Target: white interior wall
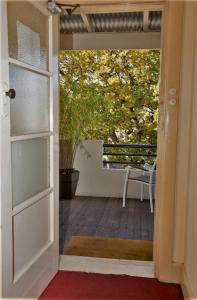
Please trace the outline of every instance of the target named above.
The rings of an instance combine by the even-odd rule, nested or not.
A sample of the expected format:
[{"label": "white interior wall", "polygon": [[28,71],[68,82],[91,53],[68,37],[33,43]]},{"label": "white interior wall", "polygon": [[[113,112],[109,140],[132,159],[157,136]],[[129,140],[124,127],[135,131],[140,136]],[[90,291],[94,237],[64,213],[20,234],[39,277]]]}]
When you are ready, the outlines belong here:
[{"label": "white interior wall", "polygon": [[149,32],[145,33],[92,33],[70,34],[61,34],[60,39],[60,50],[96,50],[100,49],[104,50],[113,49],[160,49],[160,39],[161,35],[160,32]]},{"label": "white interior wall", "polygon": [[180,104],[179,127],[177,161],[178,159],[177,168],[176,206],[175,225],[175,237],[174,260],[183,263],[184,268],[184,277],[187,284],[187,287],[190,292],[193,299],[197,299],[197,181],[196,172],[197,160],[196,156],[197,150],[197,145],[196,141],[197,135],[197,55],[197,2],[186,2],[185,6],[183,47],[182,70]]},{"label": "white interior wall", "polygon": [[[191,287],[195,299],[197,299],[197,180],[196,173],[197,159],[196,155],[197,151],[197,112],[197,2],[190,2],[186,4],[188,13],[188,10],[193,21],[190,30],[186,33],[190,35],[194,27],[195,34],[194,39],[195,43],[193,61],[193,70],[191,70],[193,86],[192,87],[192,109],[190,131],[189,168],[188,185],[188,190],[186,212],[186,228],[185,251],[185,261],[184,259],[185,272]],[[185,84],[188,84],[188,79],[186,79]],[[191,52],[189,51],[188,55],[191,55]]]},{"label": "white interior wall", "polygon": [[[92,141],[84,141],[83,144],[86,149],[90,155],[89,159],[82,148],[78,147],[74,167],[80,171],[80,175],[76,193],[76,195],[81,196],[86,196],[109,197],[118,197],[122,198],[125,173],[125,170],[109,169],[103,169],[102,165],[103,141],[99,140]],[[128,188],[128,198],[140,198],[140,184],[138,183],[130,182]],[[148,199],[148,189],[149,188],[145,187],[144,192],[144,197]]]},{"label": "white interior wall", "polygon": [[195,8],[190,5],[185,6],[183,41],[182,64],[180,98],[179,109],[178,132],[177,158],[176,183],[176,204],[175,227],[174,259],[174,261],[178,262],[183,263],[184,259],[185,228],[186,212],[186,201],[188,193],[188,174],[189,168],[190,146],[191,139],[190,134],[191,121],[192,103],[192,96],[193,76],[195,48],[195,31],[194,20],[195,16],[193,12],[195,12]]}]

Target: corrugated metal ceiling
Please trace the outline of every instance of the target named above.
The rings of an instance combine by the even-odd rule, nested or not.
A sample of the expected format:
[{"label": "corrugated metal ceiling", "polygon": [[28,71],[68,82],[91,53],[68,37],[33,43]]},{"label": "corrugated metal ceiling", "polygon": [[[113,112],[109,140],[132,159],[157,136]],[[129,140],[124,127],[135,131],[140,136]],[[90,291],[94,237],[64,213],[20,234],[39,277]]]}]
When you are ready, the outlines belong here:
[{"label": "corrugated metal ceiling", "polygon": [[162,16],[162,12],[160,11],[154,11],[149,13],[149,31],[161,31]]},{"label": "corrugated metal ceiling", "polygon": [[[114,13],[88,14],[87,16],[89,24],[93,32],[141,32],[146,31],[152,32],[157,31],[161,31],[162,13],[161,11],[150,11],[148,15],[148,24],[144,25],[144,12],[134,12]],[[74,14],[70,16],[65,14],[60,16],[60,29],[61,33],[80,33],[89,32],[80,14]]]},{"label": "corrugated metal ceiling", "polygon": [[82,33],[87,32],[86,26],[85,25],[82,19],[81,15],[74,14],[70,16],[69,16],[65,14],[60,16],[60,29],[61,33]]},{"label": "corrugated metal ceiling", "polygon": [[139,12],[135,12],[131,13],[127,12],[129,13],[115,13],[109,14],[111,13],[100,14],[96,14],[90,15],[90,20],[92,23],[95,32],[125,32],[142,31],[143,29],[143,13]]}]

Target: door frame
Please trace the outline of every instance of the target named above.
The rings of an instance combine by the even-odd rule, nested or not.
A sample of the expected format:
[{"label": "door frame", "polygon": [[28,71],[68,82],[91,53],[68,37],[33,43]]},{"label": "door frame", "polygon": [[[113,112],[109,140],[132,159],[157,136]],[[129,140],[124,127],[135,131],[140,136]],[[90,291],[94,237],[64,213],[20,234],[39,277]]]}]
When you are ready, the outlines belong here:
[{"label": "door frame", "polygon": [[[156,277],[161,281],[168,282],[180,283],[181,279],[182,265],[173,261],[175,216],[176,202],[176,178],[178,131],[179,104],[181,71],[182,45],[183,29],[183,22],[184,2],[166,1],[164,5],[163,26],[161,52],[161,73],[160,96],[159,127],[158,125],[158,142],[157,177],[156,197],[155,220],[154,256]],[[169,90],[175,87],[176,93],[174,96],[170,95]],[[171,98],[177,102],[170,104]]]},{"label": "door frame", "polygon": [[[157,169],[157,179],[156,194],[155,215],[154,238],[154,250],[155,276],[160,280],[166,282],[172,282],[179,283],[181,280],[182,265],[173,261],[174,237],[175,213],[175,201],[176,173],[178,133],[179,99],[181,70],[182,43],[183,29],[183,21],[184,1],[175,1],[165,0],[161,1],[155,0],[127,0],[125,10],[136,11],[138,8],[146,10],[147,8],[154,7],[154,9],[163,7],[162,35],[161,40],[161,69],[160,92],[159,114],[158,137],[157,150],[158,148]],[[95,8],[102,13],[104,10],[117,11],[125,5],[118,0],[108,0],[108,5],[103,5],[102,1],[98,0],[91,1],[85,0],[78,0],[78,3],[82,5],[85,3],[84,9],[86,13],[90,10],[93,14]],[[175,96],[170,96],[169,91],[171,88],[175,88],[177,92]],[[169,103],[170,98],[175,98],[176,102],[174,106]]]},{"label": "door frame", "polygon": [[[44,71],[47,75],[50,74],[49,78],[50,84],[49,96],[50,108],[50,130],[53,134],[47,134],[50,138],[50,159],[51,163],[50,180],[53,195],[50,199],[50,215],[51,219],[50,230],[50,235],[51,239],[45,250],[44,246],[37,255],[35,255],[27,266],[33,273],[38,275],[35,279],[31,277],[29,272],[22,284],[16,279],[12,279],[13,285],[17,285],[17,292],[14,296],[37,298],[45,288],[58,270],[59,266],[59,176],[59,111],[59,80],[58,67],[59,45],[59,20],[58,16],[53,16],[46,10],[46,4],[38,2],[30,1],[34,7],[38,8],[43,14],[49,16],[49,71]],[[11,160],[10,144],[12,139],[10,139],[9,100],[4,100],[4,91],[8,89],[9,85],[9,69],[8,65],[11,60],[8,59],[8,43],[6,42],[0,45],[0,63],[1,67],[0,78],[0,84],[4,81],[8,82],[8,86],[4,87],[0,86],[0,174],[3,174],[4,179],[0,181],[0,206],[1,210],[0,219],[0,236],[1,240],[0,251],[0,297],[7,296],[10,279],[10,271],[13,266],[13,253],[6,236],[6,230],[12,233],[12,221],[7,222],[5,216],[13,217],[13,213],[19,213],[11,208],[11,182],[10,178]],[[0,2],[0,22],[3,34],[0,42],[8,40],[7,23],[7,1]],[[38,266],[42,261],[43,265],[42,273],[38,274],[34,265],[34,259]],[[49,265],[47,260],[52,251],[54,255]],[[39,70],[35,67],[29,66],[29,69],[39,73]],[[28,65],[23,62],[18,64],[28,69]],[[8,116],[7,119],[3,112],[6,108]],[[31,134],[36,138],[40,134]],[[30,204],[36,203],[33,198]],[[30,284],[24,287],[24,282]],[[8,293],[13,294],[11,288]],[[45,252],[45,256],[41,255]],[[23,209],[22,204],[20,209]],[[53,243],[53,250],[51,246]]]}]

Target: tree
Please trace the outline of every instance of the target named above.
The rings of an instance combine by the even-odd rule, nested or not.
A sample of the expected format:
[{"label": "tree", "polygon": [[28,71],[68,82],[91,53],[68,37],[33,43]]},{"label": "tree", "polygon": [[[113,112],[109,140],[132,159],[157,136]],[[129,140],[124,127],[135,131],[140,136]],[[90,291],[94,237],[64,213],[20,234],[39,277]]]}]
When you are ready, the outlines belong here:
[{"label": "tree", "polygon": [[[101,51],[63,51],[60,55],[60,83],[65,96],[61,107],[72,107],[73,120],[77,109],[81,108],[80,104],[85,105],[83,113],[87,115],[87,122],[81,124],[83,127],[82,139],[102,139],[105,143],[146,144],[156,144],[157,138],[157,119],[158,113],[159,89],[160,50],[103,50]],[[87,108],[91,108],[92,113],[88,115]],[[73,122],[70,118],[68,122]],[[74,126],[79,126],[74,122]]]}]

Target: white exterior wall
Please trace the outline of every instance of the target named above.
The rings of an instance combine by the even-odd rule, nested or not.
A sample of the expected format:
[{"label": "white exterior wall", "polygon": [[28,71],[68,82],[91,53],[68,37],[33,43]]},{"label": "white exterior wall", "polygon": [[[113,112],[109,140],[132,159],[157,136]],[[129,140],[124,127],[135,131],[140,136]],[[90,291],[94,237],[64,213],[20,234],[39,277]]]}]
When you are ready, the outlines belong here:
[{"label": "white exterior wall", "polygon": [[[125,173],[125,170],[110,169],[106,169],[102,167],[102,159],[103,145],[103,141],[99,140],[92,141],[84,141],[83,144],[88,152],[89,152],[91,156],[89,159],[84,153],[83,149],[78,148],[75,161],[74,167],[80,171],[80,175],[76,193],[76,195],[81,196],[86,196],[109,197],[118,197],[122,198]],[[140,198],[140,184],[130,181],[128,187],[128,198]],[[144,198],[148,198],[148,187],[144,187]]]},{"label": "white exterior wall", "polygon": [[147,32],[145,33],[97,33],[63,34],[60,35],[60,50],[96,50],[103,49],[101,50],[116,49],[160,49],[161,32]]}]

